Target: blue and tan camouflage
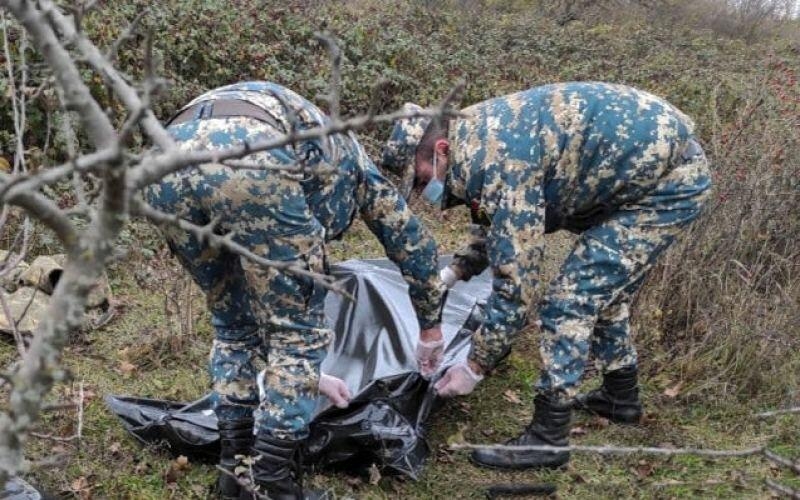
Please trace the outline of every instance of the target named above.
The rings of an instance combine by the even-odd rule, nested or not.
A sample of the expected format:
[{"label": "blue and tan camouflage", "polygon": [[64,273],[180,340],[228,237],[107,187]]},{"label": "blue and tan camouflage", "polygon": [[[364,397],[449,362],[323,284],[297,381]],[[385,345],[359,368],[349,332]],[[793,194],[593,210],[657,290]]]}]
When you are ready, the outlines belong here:
[{"label": "blue and tan camouflage", "polygon": [[489,369],[508,352],[515,334],[525,325],[537,282],[546,233],[564,229],[581,235],[543,299],[539,310],[543,371],[536,388],[573,397],[590,352],[605,371],[637,364],[636,352],[630,340],[629,311],[631,298],[656,260],[685,227],[698,216],[708,196],[711,183],[707,161],[695,139],[693,121],[670,104],[646,92],[622,85],[577,82],[543,86],[479,103],[462,111],[466,116],[449,121],[450,165],[446,182],[447,198],[468,205],[474,222],[481,226],[465,249],[457,253],[453,264],[465,280],[491,266],[494,275],[493,292],[488,301],[485,322],[475,334],[470,359]]},{"label": "blue and tan camouflage", "polygon": [[[214,220],[219,234],[232,234],[233,240],[259,255],[319,273],[325,272],[325,243],[342,235],[358,213],[384,246],[387,256],[401,268],[422,329],[439,324],[443,287],[438,278],[436,244],[391,183],[377,170],[353,134],[338,134],[322,139],[305,141],[291,146],[252,154],[242,159],[247,169],[212,163],[191,167],[171,175],[146,190],[146,200],[155,207],[202,226]],[[255,413],[256,426],[280,438],[300,439],[306,435],[315,406],[319,368],[333,335],[325,323],[323,305],[325,289],[310,279],[260,265],[199,240],[194,235],[176,228],[163,229],[172,250],[206,294],[216,336],[209,359],[218,419],[237,420]],[[187,107],[200,103],[198,116],[167,128],[183,151],[218,150],[281,136],[292,130],[325,125],[329,120],[317,107],[290,90],[269,82],[246,82],[216,89],[192,101]],[[209,109],[217,99],[233,99],[255,104],[275,120],[263,121],[246,116],[210,117]],[[263,390],[259,397],[255,360],[264,359]],[[306,168],[280,172],[274,167],[299,166]]]},{"label": "blue and tan camouflage", "polygon": [[[414,183],[414,168],[416,148],[431,121],[430,117],[415,117],[396,120],[389,138],[384,146],[381,159],[381,167],[398,177],[401,194],[408,200]],[[404,114],[422,111],[422,107],[413,103],[405,103],[401,110]]]}]

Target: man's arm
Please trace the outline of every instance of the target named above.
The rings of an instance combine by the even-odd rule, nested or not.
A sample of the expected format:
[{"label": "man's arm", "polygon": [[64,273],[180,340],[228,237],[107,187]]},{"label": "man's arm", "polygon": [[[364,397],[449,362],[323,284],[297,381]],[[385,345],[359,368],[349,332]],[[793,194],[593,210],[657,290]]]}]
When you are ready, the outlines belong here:
[{"label": "man's arm", "polygon": [[397,264],[409,286],[409,295],[416,312],[421,330],[432,328],[440,323],[443,294],[444,289],[438,275],[438,255],[435,242],[418,218],[412,214],[405,201],[393,185],[371,163],[364,168],[364,179],[359,191],[359,208],[362,218],[384,247],[387,257]]},{"label": "man's arm", "polygon": [[468,359],[473,370],[480,369],[478,373],[493,368],[507,353],[517,332],[524,326],[538,279],[539,264],[543,254],[545,205],[542,184],[542,173],[521,162],[509,160],[501,166],[494,166],[495,175],[488,174],[481,201],[493,214],[486,238],[486,254],[494,274],[491,294],[486,305],[486,320],[473,336],[473,345]]}]

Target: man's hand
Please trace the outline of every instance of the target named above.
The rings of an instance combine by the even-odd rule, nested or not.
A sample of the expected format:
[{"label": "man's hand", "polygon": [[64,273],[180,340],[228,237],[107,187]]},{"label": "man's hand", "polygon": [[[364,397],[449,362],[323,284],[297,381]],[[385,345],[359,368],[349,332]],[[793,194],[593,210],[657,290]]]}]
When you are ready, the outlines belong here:
[{"label": "man's hand", "polygon": [[464,363],[460,363],[450,367],[435,385],[434,388],[438,395],[444,397],[460,396],[469,394],[473,391],[475,387],[484,377],[480,374],[473,371],[469,364]]},{"label": "man's hand", "polygon": [[415,356],[421,375],[426,379],[433,375],[438,369],[442,361],[444,350],[444,342],[440,325],[434,326],[436,327],[421,331],[416,348]]},{"label": "man's hand", "polygon": [[352,397],[348,388],[344,381],[336,377],[321,373],[319,381],[319,392],[324,395],[338,408],[347,408],[349,401]]},{"label": "man's hand", "polygon": [[446,266],[440,270],[439,275],[441,281],[445,284],[448,289],[452,288],[456,282],[460,279],[460,274],[457,269],[456,269],[451,266]]}]

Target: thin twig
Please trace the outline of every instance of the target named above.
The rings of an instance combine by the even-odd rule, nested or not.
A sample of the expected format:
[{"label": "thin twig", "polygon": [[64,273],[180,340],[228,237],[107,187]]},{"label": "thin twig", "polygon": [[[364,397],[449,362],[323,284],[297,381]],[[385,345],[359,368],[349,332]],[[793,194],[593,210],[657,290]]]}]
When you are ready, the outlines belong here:
[{"label": "thin twig", "polygon": [[577,445],[571,445],[563,447],[547,445],[515,446],[503,445],[479,445],[467,443],[449,445],[451,450],[464,450],[468,449],[494,451],[532,451],[555,452],[581,452],[594,453],[602,455],[623,454],[652,454],[669,456],[680,455],[691,455],[713,457],[736,457],[757,455],[763,453],[765,447],[761,446],[736,450],[721,450],[690,448],[631,447],[620,447],[608,445],[599,446]]},{"label": "thin twig", "polygon": [[[240,145],[220,150],[183,151],[175,147],[163,153],[150,152],[152,156],[144,158],[131,177],[133,188],[140,189],[171,173],[192,165],[208,163],[221,163],[226,160],[239,158],[257,152],[280,148],[298,142],[321,138],[345,132],[358,130],[372,124],[392,122],[400,119],[420,117],[450,117],[463,116],[460,112],[450,110],[444,112],[438,107],[433,109],[425,109],[409,111],[399,111],[372,116],[363,115],[344,120],[293,132],[282,136],[265,139],[252,143],[245,142]],[[450,102],[446,98],[443,103]]]},{"label": "thin twig", "polygon": [[328,89],[325,98],[329,105],[329,111],[330,119],[334,122],[340,121],[340,103],[339,96],[341,84],[341,51],[332,36],[326,32],[321,33],[315,33],[314,37],[324,45],[328,50],[331,62],[331,75]]},{"label": "thin twig", "polygon": [[239,477],[234,473],[224,468],[217,464],[216,468],[220,473],[230,477],[234,479],[239,486],[249,493],[251,493],[253,498],[262,499],[268,500],[270,497],[255,490],[252,483]]},{"label": "thin twig", "polygon": [[262,165],[244,160],[225,160],[221,164],[236,170],[251,170],[274,171],[289,173],[302,173],[326,175],[332,174],[338,171],[334,167],[327,165],[319,165],[312,167],[304,166],[299,163],[291,165]]},{"label": "thin twig", "polygon": [[785,414],[789,414],[800,413],[800,407],[793,407],[791,408],[781,409],[777,410],[769,411],[756,414],[756,417],[761,418],[767,418],[779,415]]},{"label": "thin twig", "polygon": [[135,199],[132,203],[132,211],[149,219],[159,225],[171,225],[176,226],[195,235],[202,242],[206,242],[212,246],[218,246],[263,266],[281,270],[287,273],[312,279],[327,289],[340,294],[349,299],[354,300],[351,294],[343,288],[329,276],[298,267],[296,263],[289,261],[277,261],[264,258],[254,253],[242,245],[235,242],[232,234],[221,236],[214,233],[215,221],[205,226],[200,226],[192,223],[175,215],[159,211],[141,200]]},{"label": "thin twig", "polygon": [[75,434],[66,437],[53,435],[54,434],[43,433],[32,431],[29,434],[34,437],[42,439],[60,442],[71,442],[80,438]]},{"label": "thin twig", "polygon": [[[26,350],[22,336],[18,329],[17,320],[13,317],[5,297],[6,292],[0,287],[0,303],[9,325],[10,325],[17,349],[20,357],[24,357]],[[23,314],[20,319],[25,316]]]},{"label": "thin twig", "polygon": [[116,60],[119,50],[124,42],[135,35],[141,21],[149,11],[149,7],[144,7],[134,18],[112,44],[104,55],[104,57],[108,62],[113,64]]},{"label": "thin twig", "polygon": [[[125,107],[130,111],[138,108],[141,104],[137,92],[103,55],[99,49],[87,38],[76,30],[72,22],[58,10],[56,6],[49,0],[39,0],[39,5],[50,17],[64,35],[65,39],[72,41],[78,48],[89,65],[93,67],[95,71],[103,77],[107,84],[111,87]],[[154,141],[157,146],[163,149],[174,147],[174,142],[151,110],[147,110],[142,120],[143,129],[149,138]]]},{"label": "thin twig", "polygon": [[[4,277],[16,268],[26,258],[30,239],[32,225],[28,216],[23,223],[22,231],[16,234],[13,242],[8,248],[8,254],[6,258],[0,266],[0,278]],[[17,244],[21,232],[22,242],[19,251],[12,253]]]},{"label": "thin twig", "polygon": [[[59,405],[63,408],[69,409],[77,407],[77,429],[72,435],[64,437],[46,433],[42,433],[31,431],[30,435],[38,438],[60,442],[69,442],[78,441],[77,446],[80,447],[84,422],[84,391],[83,382],[79,382],[79,392],[76,404]],[[55,408],[52,405],[50,409]]]}]

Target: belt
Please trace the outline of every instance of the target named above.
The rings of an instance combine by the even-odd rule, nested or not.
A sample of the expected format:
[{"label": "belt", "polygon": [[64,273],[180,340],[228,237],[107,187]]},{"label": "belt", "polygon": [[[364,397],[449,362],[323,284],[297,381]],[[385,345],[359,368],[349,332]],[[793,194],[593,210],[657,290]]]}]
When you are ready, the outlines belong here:
[{"label": "belt", "polygon": [[281,131],[283,128],[273,116],[263,109],[246,101],[234,99],[218,99],[216,100],[203,101],[187,107],[169,120],[168,125],[173,125],[183,123],[191,120],[213,118],[239,116],[252,118],[266,123]]}]

